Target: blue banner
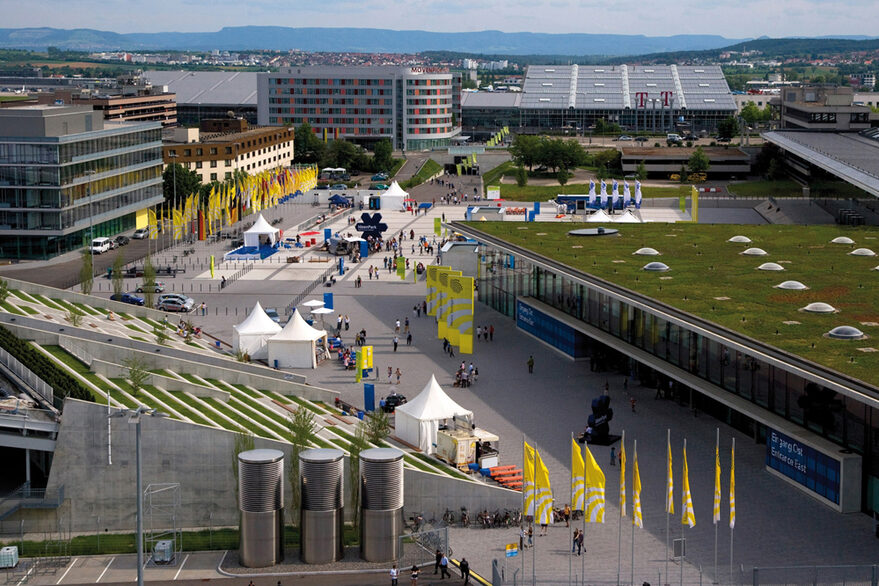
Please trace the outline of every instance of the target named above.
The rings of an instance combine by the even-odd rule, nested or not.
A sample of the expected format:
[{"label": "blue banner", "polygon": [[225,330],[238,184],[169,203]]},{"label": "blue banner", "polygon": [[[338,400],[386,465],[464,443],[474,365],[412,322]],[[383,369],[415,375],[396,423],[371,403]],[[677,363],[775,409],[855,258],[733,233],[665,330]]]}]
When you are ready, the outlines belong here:
[{"label": "blue banner", "polygon": [[840,462],[833,458],[811,447],[780,432],[772,429],[767,429],[767,439],[766,466],[791,479],[834,503],[839,504],[840,478]]}]

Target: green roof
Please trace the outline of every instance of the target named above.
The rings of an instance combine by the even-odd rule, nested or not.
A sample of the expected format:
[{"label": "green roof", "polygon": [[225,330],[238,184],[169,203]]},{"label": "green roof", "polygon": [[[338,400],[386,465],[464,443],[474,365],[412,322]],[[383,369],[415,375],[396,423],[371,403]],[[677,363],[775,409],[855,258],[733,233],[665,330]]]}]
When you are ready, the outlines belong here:
[{"label": "green roof", "polygon": [[[467,225],[478,230],[742,334],[879,387],[879,354],[870,350],[879,347],[879,271],[871,270],[879,264],[879,257],[850,256],[851,250],[862,247],[879,252],[879,229],[866,227],[767,225],[616,224],[618,235],[583,237],[567,235],[571,229],[597,227],[597,224],[482,222]],[[870,337],[860,340],[841,340],[825,337],[826,332],[840,325],[855,326]],[[813,302],[826,302],[838,309],[838,313],[822,314],[804,312],[799,309]],[[787,279],[804,283],[808,290],[783,290],[774,287]],[[647,272],[641,267],[655,260],[669,265],[669,272]],[[756,270],[764,262],[780,263],[786,270],[777,272]],[[662,256],[641,256],[632,254],[642,246],[657,249]],[[749,247],[764,248],[768,256],[751,256],[740,254]],[[728,243],[729,237],[742,234],[753,241],[749,244]],[[831,240],[842,235],[855,240],[855,245],[831,244]]]}]

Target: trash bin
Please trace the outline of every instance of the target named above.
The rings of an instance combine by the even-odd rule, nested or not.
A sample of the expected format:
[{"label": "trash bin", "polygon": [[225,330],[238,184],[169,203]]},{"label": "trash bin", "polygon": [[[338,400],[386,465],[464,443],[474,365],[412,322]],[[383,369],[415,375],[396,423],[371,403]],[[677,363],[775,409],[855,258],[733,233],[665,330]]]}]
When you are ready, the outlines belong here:
[{"label": "trash bin", "polygon": [[357,415],[358,419],[363,420],[365,415],[363,410],[358,410]]},{"label": "trash bin", "polygon": [[215,341],[214,343],[216,348],[219,349],[221,348],[221,342],[219,341]]},{"label": "trash bin", "polygon": [[276,359],[272,362],[274,363],[274,367],[276,370],[279,369],[279,360]]}]

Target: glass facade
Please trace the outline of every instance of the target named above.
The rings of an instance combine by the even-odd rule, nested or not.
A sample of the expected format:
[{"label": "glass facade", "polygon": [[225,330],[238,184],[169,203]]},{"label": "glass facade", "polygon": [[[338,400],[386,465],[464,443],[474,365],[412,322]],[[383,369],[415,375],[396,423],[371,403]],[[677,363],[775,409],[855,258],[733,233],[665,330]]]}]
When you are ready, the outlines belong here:
[{"label": "glass facade", "polygon": [[[879,510],[879,414],[867,404],[806,379],[796,373],[729,346],[651,313],[641,307],[620,300],[581,280],[549,270],[525,257],[510,254],[499,248],[482,244],[479,253],[478,288],[480,301],[511,318],[517,318],[517,297],[530,297],[686,371],[737,396],[803,427],[846,449],[863,456],[862,507],[864,511]],[[706,397],[683,401],[700,400],[701,408],[765,442],[766,429],[743,415],[735,412]],[[592,341],[588,350],[594,355],[609,350]],[[642,378],[656,377],[650,370],[639,366]]]},{"label": "glass facade", "polygon": [[50,257],[80,248],[90,236],[109,236],[135,227],[135,212],[159,201],[162,196],[162,178],[161,126],[158,122],[109,127],[99,131],[55,137],[21,139],[0,137],[0,256],[7,258],[36,259]]}]

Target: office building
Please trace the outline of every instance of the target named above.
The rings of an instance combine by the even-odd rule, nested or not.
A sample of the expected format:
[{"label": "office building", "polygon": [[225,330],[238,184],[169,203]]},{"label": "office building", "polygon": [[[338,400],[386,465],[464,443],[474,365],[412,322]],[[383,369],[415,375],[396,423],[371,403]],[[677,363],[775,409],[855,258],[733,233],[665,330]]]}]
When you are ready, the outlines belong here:
[{"label": "office building", "polygon": [[871,110],[868,105],[855,103],[853,88],[840,86],[808,85],[806,86],[785,88],[770,104],[778,109],[782,129],[793,129],[827,131],[857,131],[869,129],[871,125]]},{"label": "office building", "polygon": [[246,120],[238,118],[204,119],[199,128],[176,128],[171,138],[166,140],[163,147],[163,157],[166,164],[176,162],[199,174],[202,182],[221,181],[231,178],[234,172],[240,170],[252,175],[268,169],[292,165],[294,156],[294,129],[290,127],[249,127]]},{"label": "office building", "polygon": [[58,106],[34,105],[0,110],[0,257],[17,259],[43,259],[77,249],[89,241],[91,236],[108,236],[146,224],[146,208],[162,201],[161,122],[109,122],[90,106]]},{"label": "office building", "polygon": [[85,89],[60,89],[48,94],[36,94],[37,103],[51,105],[78,105],[89,106],[101,112],[106,120],[123,121],[158,121],[165,127],[175,126],[177,122],[176,94],[164,91],[163,87],[141,86],[143,87],[126,87],[122,92],[101,91],[97,92]]},{"label": "office building", "polygon": [[258,117],[260,124],[278,125],[289,124],[297,126],[307,122],[318,135],[328,139],[341,138],[367,146],[383,139],[390,139],[395,149],[411,151],[446,146],[460,133],[460,103],[461,77],[441,67],[422,67],[375,66],[371,67],[286,67],[275,73],[258,73]]}]

